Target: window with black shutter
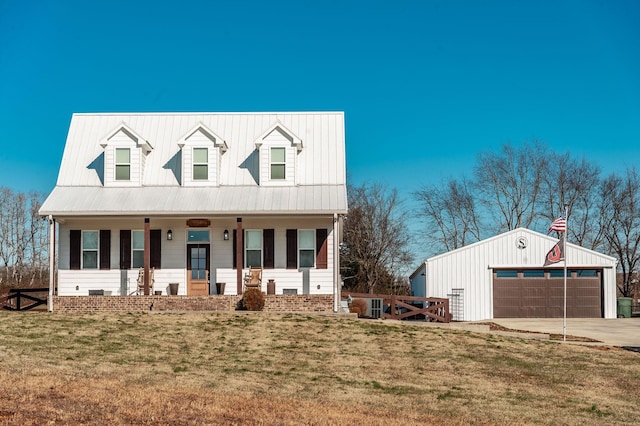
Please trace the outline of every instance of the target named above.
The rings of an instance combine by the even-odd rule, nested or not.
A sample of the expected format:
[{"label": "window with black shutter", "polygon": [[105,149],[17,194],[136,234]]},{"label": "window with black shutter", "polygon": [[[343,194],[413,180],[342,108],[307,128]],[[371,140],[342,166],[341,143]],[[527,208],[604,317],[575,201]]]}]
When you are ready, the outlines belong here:
[{"label": "window with black shutter", "polygon": [[266,269],[273,269],[275,260],[274,259],[274,229],[263,229],[263,267]]},{"label": "window with black shutter", "polygon": [[297,229],[286,229],[286,269],[297,269]]},{"label": "window with black shutter", "polygon": [[82,236],[81,230],[70,230],[70,263],[69,268],[72,270],[81,270],[81,234]]},{"label": "window with black shutter", "polygon": [[161,269],[161,239],[162,233],[160,229],[151,229],[150,232],[150,267],[157,269]]},{"label": "window with black shutter", "polygon": [[327,240],[328,232],[326,228],[321,229],[316,229],[316,269],[328,269],[328,251]]},{"label": "window with black shutter", "polygon": [[[132,237],[133,233],[140,233],[144,231],[120,230],[120,269],[140,268],[144,266],[144,247],[142,242],[142,250],[138,250],[138,248],[133,246]],[[152,229],[150,232],[150,267],[157,269],[161,269],[161,251],[162,247],[161,243],[162,231],[159,229]],[[136,261],[132,263],[132,256],[136,256]]]},{"label": "window with black shutter", "polygon": [[99,234],[100,256],[100,264],[99,268],[102,270],[106,270],[110,269],[110,258],[111,230],[100,230]]},{"label": "window with black shutter", "polygon": [[120,270],[127,270],[131,268],[131,243],[132,245],[131,236],[131,230],[120,230]]}]

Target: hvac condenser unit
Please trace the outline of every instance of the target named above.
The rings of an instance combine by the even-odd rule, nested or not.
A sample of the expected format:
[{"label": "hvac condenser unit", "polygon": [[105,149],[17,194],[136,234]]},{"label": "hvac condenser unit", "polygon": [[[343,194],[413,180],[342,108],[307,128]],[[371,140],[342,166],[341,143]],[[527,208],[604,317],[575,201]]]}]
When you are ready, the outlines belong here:
[{"label": "hvac condenser unit", "polygon": [[379,298],[367,298],[367,309],[366,316],[372,318],[381,318],[383,310],[383,299]]}]

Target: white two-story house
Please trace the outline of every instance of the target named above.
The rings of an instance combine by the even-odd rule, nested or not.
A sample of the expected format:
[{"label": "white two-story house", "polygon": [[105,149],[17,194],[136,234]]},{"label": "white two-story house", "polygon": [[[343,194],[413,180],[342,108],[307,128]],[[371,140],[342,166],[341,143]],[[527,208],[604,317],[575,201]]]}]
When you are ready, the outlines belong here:
[{"label": "white two-story house", "polygon": [[73,114],[56,185],[42,206],[40,214],[49,218],[52,231],[52,277],[59,296],[88,295],[91,290],[99,289],[114,295],[139,294],[137,283],[142,270],[153,280],[145,290],[167,294],[177,286],[179,295],[217,295],[216,283],[226,283],[224,295],[242,294],[243,278],[251,267],[261,267],[263,290],[270,279],[275,283],[275,294],[333,294],[336,302],[339,296],[339,248],[341,218],[347,211],[344,113],[340,112],[297,112],[293,113],[127,113]]}]

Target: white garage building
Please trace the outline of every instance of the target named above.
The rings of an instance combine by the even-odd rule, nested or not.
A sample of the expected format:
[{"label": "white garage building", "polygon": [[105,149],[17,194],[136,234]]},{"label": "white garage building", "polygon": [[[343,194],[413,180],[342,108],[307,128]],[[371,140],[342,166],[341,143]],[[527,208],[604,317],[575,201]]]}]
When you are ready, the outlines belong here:
[{"label": "white garage building", "polygon": [[[559,241],[555,238],[522,227],[431,258],[420,265],[410,277],[413,296],[449,298],[454,321],[472,321],[499,318],[563,318],[564,290],[564,261],[544,267],[544,260],[548,251]],[[612,257],[567,242],[566,254],[568,271],[567,277],[567,318],[616,318],[616,259]]]}]

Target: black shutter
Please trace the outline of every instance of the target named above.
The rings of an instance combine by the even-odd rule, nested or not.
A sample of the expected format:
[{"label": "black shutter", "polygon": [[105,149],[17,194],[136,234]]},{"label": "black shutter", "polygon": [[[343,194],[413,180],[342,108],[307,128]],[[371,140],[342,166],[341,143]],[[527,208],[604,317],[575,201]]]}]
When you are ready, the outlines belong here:
[{"label": "black shutter", "polygon": [[100,230],[99,235],[100,235],[99,239],[100,251],[100,263],[99,268],[102,270],[106,270],[110,269],[110,254],[111,234],[111,230]]},{"label": "black shutter", "polygon": [[263,253],[264,269],[274,269],[274,229],[263,229]]},{"label": "black shutter", "polygon": [[81,230],[70,230],[70,261],[69,268],[72,270],[79,270],[81,267]]},{"label": "black shutter", "polygon": [[126,270],[131,269],[131,252],[132,254],[131,245],[131,230],[120,230],[120,270]]},{"label": "black shutter", "polygon": [[238,269],[236,268],[237,262],[237,231],[235,228],[233,231],[232,243],[233,259],[233,263],[232,268],[234,269]]},{"label": "black shutter", "polygon": [[150,232],[150,267],[157,269],[161,269],[161,241],[162,231],[159,229],[151,229]]},{"label": "black shutter", "polygon": [[327,240],[328,232],[326,228],[321,229],[316,229],[316,269],[328,269],[328,253]]},{"label": "black shutter", "polygon": [[297,229],[286,229],[286,269],[297,269]]}]

